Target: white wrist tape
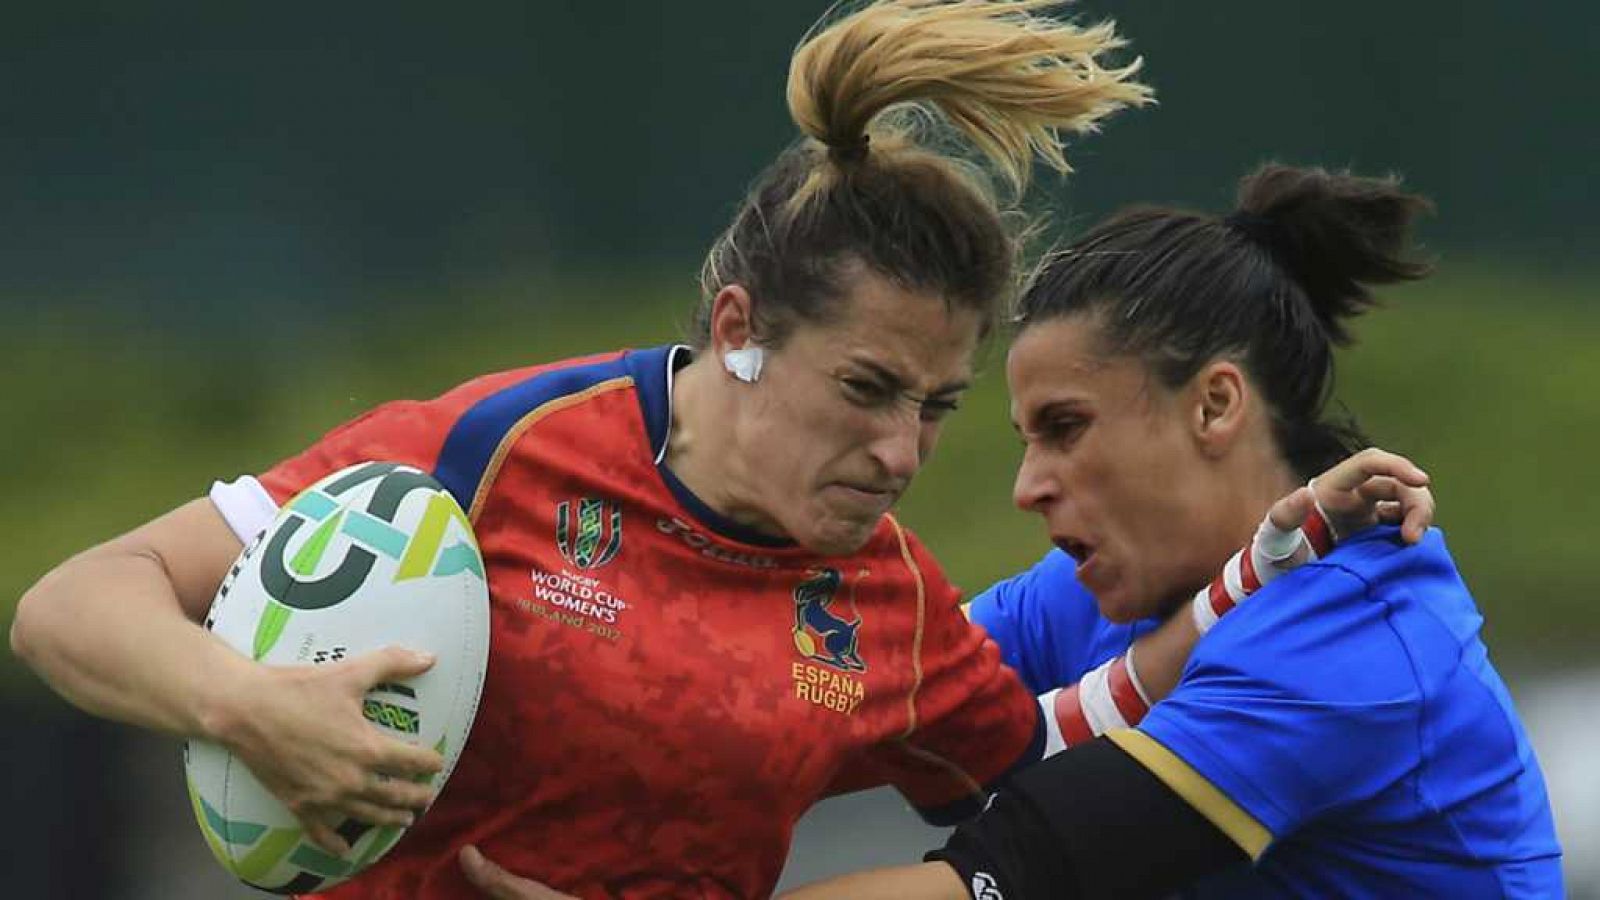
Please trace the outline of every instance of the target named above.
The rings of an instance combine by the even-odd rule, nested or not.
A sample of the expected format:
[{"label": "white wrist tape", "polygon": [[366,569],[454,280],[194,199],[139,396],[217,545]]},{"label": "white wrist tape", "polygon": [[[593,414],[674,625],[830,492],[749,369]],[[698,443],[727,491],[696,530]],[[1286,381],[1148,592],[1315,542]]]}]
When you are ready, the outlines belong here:
[{"label": "white wrist tape", "polygon": [[1250,543],[1227,561],[1221,574],[1193,597],[1192,610],[1197,630],[1204,636],[1223,615],[1280,575],[1327,554],[1333,547],[1332,531],[1319,504],[1301,526],[1291,530],[1279,529],[1267,516],[1263,519]]},{"label": "white wrist tape", "polygon": [[1075,685],[1038,696],[1046,721],[1046,756],[1089,741],[1112,730],[1134,727],[1141,721],[1151,706],[1130,664],[1132,652],[1125,656],[1116,658],[1089,672]]}]

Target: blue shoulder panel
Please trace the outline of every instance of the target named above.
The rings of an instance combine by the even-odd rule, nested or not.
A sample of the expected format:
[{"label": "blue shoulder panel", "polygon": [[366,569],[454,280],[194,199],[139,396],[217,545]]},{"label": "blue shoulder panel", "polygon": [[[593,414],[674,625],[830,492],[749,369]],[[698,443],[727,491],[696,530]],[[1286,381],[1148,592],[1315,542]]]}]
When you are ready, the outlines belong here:
[{"label": "blue shoulder panel", "polygon": [[680,352],[688,350],[671,344],[639,351],[630,351],[624,354],[622,361],[634,380],[649,439],[652,454],[659,456],[668,437],[671,417],[671,399],[669,379],[669,359],[676,367]]},{"label": "blue shoulder panel", "polygon": [[504,436],[524,416],[548,402],[583,390],[601,382],[630,374],[627,356],[615,359],[546,371],[503,389],[479,401],[463,414],[446,437],[434,474],[465,510],[470,509],[482,478]]}]

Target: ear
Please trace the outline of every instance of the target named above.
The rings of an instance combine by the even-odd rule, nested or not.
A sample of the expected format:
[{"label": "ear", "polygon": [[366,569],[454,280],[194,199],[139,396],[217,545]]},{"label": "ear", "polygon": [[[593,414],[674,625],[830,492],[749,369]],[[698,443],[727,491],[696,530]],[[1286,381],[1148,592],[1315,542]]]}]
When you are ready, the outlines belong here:
[{"label": "ear", "polygon": [[1191,380],[1189,393],[1192,404],[1191,426],[1192,434],[1203,454],[1214,459],[1226,455],[1244,433],[1248,407],[1252,399],[1250,384],[1243,371],[1236,363],[1228,360],[1214,360],[1201,368]]},{"label": "ear", "polygon": [[747,290],[740,284],[730,284],[721,288],[713,299],[709,323],[710,353],[719,358],[728,351],[743,348],[754,339],[753,301]]}]

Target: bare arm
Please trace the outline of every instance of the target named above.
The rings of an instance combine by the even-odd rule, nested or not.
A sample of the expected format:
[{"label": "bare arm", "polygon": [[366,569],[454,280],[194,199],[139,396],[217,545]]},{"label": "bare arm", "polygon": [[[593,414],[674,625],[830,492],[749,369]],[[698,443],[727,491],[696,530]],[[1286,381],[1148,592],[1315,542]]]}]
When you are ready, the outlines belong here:
[{"label": "bare arm", "polygon": [[971,895],[954,869],[941,861],[882,869],[843,876],[823,883],[808,885],[780,895],[782,900],[823,900],[827,898],[851,898],[855,900],[906,900],[911,897],[920,900],[967,900]]},{"label": "bare arm", "polygon": [[209,498],[200,498],[60,565],[23,596],[9,634],[13,652],[67,700],[92,714],[166,733],[215,741],[231,750],[301,821],[311,838],[335,854],[349,849],[332,828],[349,816],[377,824],[409,824],[415,810],[431,801],[431,790],[408,779],[441,768],[439,754],[384,736],[362,719],[361,700],[372,684],[418,675],[432,664],[429,659],[394,648],[323,666],[267,667],[236,653],[200,626],[215,593],[242,547]]},{"label": "bare arm", "polygon": [[20,600],[10,633],[12,651],[67,700],[92,714],[171,734],[218,739],[226,727],[229,702],[248,679],[253,664],[218,641],[199,626],[220,583],[242,546],[210,501],[202,497],[131,532],[75,556],[48,573]]}]

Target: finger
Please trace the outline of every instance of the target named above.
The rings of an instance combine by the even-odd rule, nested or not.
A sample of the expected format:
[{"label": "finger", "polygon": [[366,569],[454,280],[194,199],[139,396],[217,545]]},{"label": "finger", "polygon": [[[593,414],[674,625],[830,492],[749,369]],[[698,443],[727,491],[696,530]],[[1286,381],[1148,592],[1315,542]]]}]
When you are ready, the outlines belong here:
[{"label": "finger", "polygon": [[494,885],[493,872],[493,867],[475,846],[467,845],[461,852],[458,858],[462,869],[469,882],[474,886],[486,891],[491,891]]},{"label": "finger", "polygon": [[1313,507],[1313,493],[1308,487],[1301,487],[1274,503],[1268,514],[1273,526],[1283,531],[1290,531],[1300,526],[1310,514]]},{"label": "finger", "polygon": [[421,675],[434,665],[436,657],[432,654],[391,646],[350,659],[350,668],[356,672],[364,688],[385,682],[405,679]]},{"label": "finger", "polygon": [[1427,494],[1428,499],[1424,501],[1416,501],[1409,507],[1398,501],[1385,501],[1378,503],[1375,510],[1379,521],[1388,524],[1401,526],[1401,536],[1406,543],[1416,543],[1421,540],[1432,521],[1432,513],[1431,494]]},{"label": "finger", "polygon": [[342,803],[341,811],[347,816],[373,825],[409,827],[414,823],[416,815],[414,809],[374,803],[363,799],[355,798]]},{"label": "finger", "polygon": [[1395,478],[1388,476],[1374,476],[1355,488],[1355,493],[1370,505],[1375,507],[1378,502],[1399,499],[1401,491],[1408,489]]},{"label": "finger", "polygon": [[396,809],[421,810],[431,805],[434,795],[433,787],[404,779],[378,775],[374,773],[367,786],[355,799],[383,807]]},{"label": "finger", "polygon": [[1376,476],[1387,476],[1395,478],[1408,485],[1419,486],[1428,484],[1428,476],[1422,469],[1403,456],[1374,448],[1367,448],[1338,463],[1326,473],[1317,477],[1318,483],[1333,491],[1352,491],[1370,478]]},{"label": "finger", "polygon": [[513,887],[507,883],[513,876],[490,861],[474,846],[469,845],[462,850],[459,858],[464,872],[470,882],[490,897],[500,900],[517,900],[517,895],[511,892]]},{"label": "finger", "polygon": [[1375,506],[1375,514],[1380,522],[1393,525],[1403,523],[1404,511],[1400,503],[1393,501],[1382,501]]},{"label": "finger", "polygon": [[381,742],[368,760],[368,764],[373,770],[408,780],[414,780],[423,776],[431,776],[443,769],[443,757],[435,751],[409,744],[393,738],[379,736]]},{"label": "finger", "polygon": [[1402,490],[1398,501],[1405,514],[1401,532],[1403,539],[1410,543],[1418,543],[1435,520],[1436,505],[1432,492],[1426,488],[1406,488]]},{"label": "finger", "polygon": [[336,857],[342,858],[350,852],[350,845],[327,824],[314,815],[301,815],[300,819],[305,837],[309,839],[322,850]]},{"label": "finger", "polygon": [[535,881],[514,875],[490,861],[474,846],[468,845],[460,852],[459,859],[461,866],[469,881],[493,900],[578,900],[573,896],[559,892]]}]

